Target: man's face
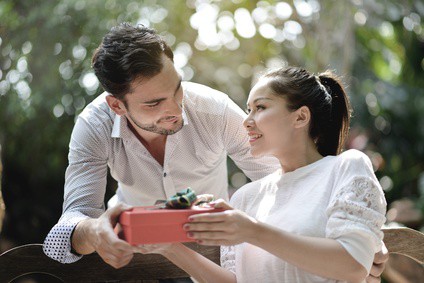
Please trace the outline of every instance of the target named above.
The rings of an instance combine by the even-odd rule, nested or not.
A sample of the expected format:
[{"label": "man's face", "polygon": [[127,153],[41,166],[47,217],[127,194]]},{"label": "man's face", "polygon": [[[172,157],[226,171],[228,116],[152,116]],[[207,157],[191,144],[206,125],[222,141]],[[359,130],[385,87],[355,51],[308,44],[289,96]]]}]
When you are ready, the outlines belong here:
[{"label": "man's face", "polygon": [[125,96],[124,101],[126,111],[125,115],[136,130],[142,134],[145,131],[162,135],[170,135],[179,131],[183,126],[182,110],[183,106],[183,91],[181,85],[181,78],[176,71],[172,61],[167,57],[163,55],[163,68],[161,72],[152,78],[140,78],[131,83],[131,91]]}]

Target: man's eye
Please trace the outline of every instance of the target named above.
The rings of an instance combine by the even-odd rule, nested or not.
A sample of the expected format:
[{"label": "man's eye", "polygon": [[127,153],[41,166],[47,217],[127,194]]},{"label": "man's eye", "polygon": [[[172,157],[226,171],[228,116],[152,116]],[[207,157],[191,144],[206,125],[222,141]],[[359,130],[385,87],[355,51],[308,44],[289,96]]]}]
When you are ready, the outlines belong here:
[{"label": "man's eye", "polygon": [[155,107],[159,105],[159,102],[155,102],[157,103],[146,104],[147,107],[151,108]]}]

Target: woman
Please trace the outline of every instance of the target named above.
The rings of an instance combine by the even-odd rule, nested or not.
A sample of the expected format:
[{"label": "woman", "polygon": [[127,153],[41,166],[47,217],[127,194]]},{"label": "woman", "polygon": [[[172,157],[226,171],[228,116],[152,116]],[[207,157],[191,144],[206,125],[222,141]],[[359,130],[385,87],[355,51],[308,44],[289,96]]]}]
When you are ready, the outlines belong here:
[{"label": "woman", "polygon": [[364,281],[372,265],[374,254],[381,249],[382,233],[380,229],[385,220],[386,203],[383,192],[373,172],[370,160],[362,153],[356,150],[341,151],[349,130],[350,112],[349,100],[341,84],[333,74],[328,72],[315,76],[300,68],[289,67],[272,71],[264,75],[250,92],[248,100],[248,116],[244,122],[253,155],[272,155],[279,159],[282,169],[262,179],[245,185],[236,192],[231,199],[231,206],[222,201],[216,202],[214,206],[228,209],[221,213],[193,215],[184,227],[190,237],[205,245],[221,245],[221,268],[180,244],[165,245],[157,251],[185,270],[198,281],[207,282],[359,282]]}]

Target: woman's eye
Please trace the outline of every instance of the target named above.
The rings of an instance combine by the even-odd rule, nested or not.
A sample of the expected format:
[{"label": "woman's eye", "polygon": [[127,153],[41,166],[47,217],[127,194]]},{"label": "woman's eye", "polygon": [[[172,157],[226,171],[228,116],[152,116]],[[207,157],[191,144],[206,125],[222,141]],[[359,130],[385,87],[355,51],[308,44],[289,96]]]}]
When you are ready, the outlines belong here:
[{"label": "woman's eye", "polygon": [[264,110],[265,108],[265,107],[261,105],[257,105],[256,107],[257,111]]},{"label": "woman's eye", "polygon": [[251,109],[245,109],[245,111],[248,115],[251,111]]}]

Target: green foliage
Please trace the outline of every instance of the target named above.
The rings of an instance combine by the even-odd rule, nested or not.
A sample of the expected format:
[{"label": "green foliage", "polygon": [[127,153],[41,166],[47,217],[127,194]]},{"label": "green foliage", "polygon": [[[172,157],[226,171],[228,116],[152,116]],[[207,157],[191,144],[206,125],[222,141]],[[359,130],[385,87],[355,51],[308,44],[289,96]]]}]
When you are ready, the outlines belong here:
[{"label": "green foliage", "polygon": [[386,5],[384,13],[378,14],[371,20],[369,24],[356,30],[358,44],[361,51],[355,64],[354,74],[357,79],[353,87],[360,95],[357,99],[361,113],[356,122],[360,127],[369,129],[369,140],[368,149],[381,154],[383,160],[376,165],[378,175],[387,182],[381,182],[386,189],[386,196],[389,202],[404,197],[408,197],[417,201],[417,206],[424,209],[424,203],[422,197],[422,173],[424,169],[424,146],[422,142],[424,135],[423,121],[424,97],[424,67],[423,62],[424,52],[424,42],[423,25],[420,20],[423,15],[423,4],[417,1],[410,1],[410,6],[400,6],[394,1]]},{"label": "green foliage", "polygon": [[[8,211],[8,223],[3,231],[17,243],[40,242],[59,216],[62,199],[64,173],[67,163],[67,148],[75,117],[101,90],[92,73],[89,59],[105,33],[113,26],[120,22],[142,23],[156,28],[174,49],[176,56],[176,65],[186,79],[206,84],[227,93],[243,108],[254,77],[266,68],[283,65],[298,65],[317,72],[329,68],[346,77],[355,112],[350,145],[366,152],[372,159],[389,201],[406,196],[415,199],[418,206],[424,208],[424,183],[423,179],[424,163],[424,118],[422,110],[424,106],[424,35],[423,26],[424,6],[421,1],[342,1],[297,1],[285,3],[280,1],[197,1],[193,0],[181,1],[151,0],[141,1],[119,0],[1,0],[0,5],[0,140],[3,151],[3,192]],[[230,183],[236,188],[245,181],[230,162]],[[113,191],[112,186],[108,191],[108,197]]]}]

